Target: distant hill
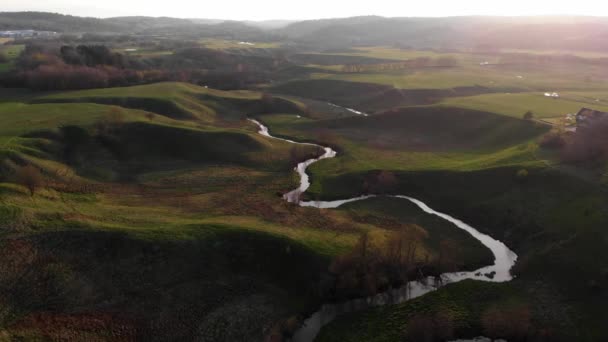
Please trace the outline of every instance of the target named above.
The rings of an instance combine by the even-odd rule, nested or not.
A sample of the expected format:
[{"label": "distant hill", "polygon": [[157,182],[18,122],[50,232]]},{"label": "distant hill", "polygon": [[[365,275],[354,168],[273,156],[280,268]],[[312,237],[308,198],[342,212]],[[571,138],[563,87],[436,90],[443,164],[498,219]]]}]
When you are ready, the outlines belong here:
[{"label": "distant hill", "polygon": [[0,12],[0,30],[8,30],[31,29],[43,31],[70,32],[120,32],[125,29],[113,23],[105,20],[94,18],[79,17],[52,13],[40,12]]},{"label": "distant hill", "polygon": [[118,17],[103,19],[65,15],[42,12],[0,12],[0,30],[34,29],[44,31],[52,31],[68,33],[117,33],[124,34],[135,33],[158,34],[177,34],[194,35],[202,37],[234,37],[240,39],[260,39],[268,35],[259,28],[241,22],[207,19],[182,19],[163,17],[150,17],[140,16]]},{"label": "distant hill", "polygon": [[130,34],[134,33],[180,35],[190,38],[207,37],[242,40],[266,40],[281,37],[286,41],[292,41],[308,48],[324,50],[338,50],[355,46],[388,45],[401,47],[447,49],[473,49],[490,50],[498,48],[511,48],[524,49],[608,51],[608,17],[487,17],[481,16],[430,18],[388,18],[375,16],[314,20],[295,22],[284,20],[256,21],[231,21],[211,19],[181,19],[162,17],[146,17],[140,16],[100,19],[39,12],[0,12],[0,30],[25,29],[77,33],[89,32]]},{"label": "distant hill", "polygon": [[280,31],[288,37],[301,43],[310,44],[326,48],[348,47],[355,45],[398,45],[419,48],[485,48],[562,49],[608,50],[608,18],[594,17],[482,17],[410,18],[388,18],[373,16],[305,21],[292,24]]}]

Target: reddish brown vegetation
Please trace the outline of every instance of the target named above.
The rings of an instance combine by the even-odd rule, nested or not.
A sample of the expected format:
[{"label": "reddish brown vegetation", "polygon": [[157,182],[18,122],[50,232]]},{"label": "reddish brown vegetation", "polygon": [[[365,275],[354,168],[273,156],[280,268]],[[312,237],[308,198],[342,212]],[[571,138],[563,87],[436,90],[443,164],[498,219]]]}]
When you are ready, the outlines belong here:
[{"label": "reddish brown vegetation", "polygon": [[433,315],[429,314],[419,314],[410,318],[405,329],[405,336],[408,341],[424,342],[445,341],[453,338],[455,328],[454,319],[451,314],[444,312],[438,312]]},{"label": "reddish brown vegetation", "polygon": [[484,330],[484,334],[490,337],[497,338],[506,338],[511,341],[517,341],[524,340],[529,334],[531,323],[531,315],[530,311],[526,306],[520,305],[521,306],[516,306],[504,308],[493,307],[488,309],[482,314],[481,321]]},{"label": "reddish brown vegetation", "polygon": [[55,341],[60,340],[74,340],[101,341],[105,340],[120,341],[132,341],[136,340],[136,331],[135,324],[129,320],[118,318],[114,315],[106,313],[66,314],[46,312],[42,312],[29,315],[12,325],[9,330],[13,335],[32,338],[29,332],[36,331],[36,337]]},{"label": "reddish brown vegetation", "polygon": [[540,143],[540,146],[544,148],[551,149],[559,149],[563,148],[566,144],[566,141],[562,134],[560,134],[556,132],[551,132],[544,135]]},{"label": "reddish brown vegetation", "polygon": [[43,177],[39,169],[32,165],[28,164],[17,171],[17,183],[27,188],[31,196],[34,196],[35,192],[43,185]]}]

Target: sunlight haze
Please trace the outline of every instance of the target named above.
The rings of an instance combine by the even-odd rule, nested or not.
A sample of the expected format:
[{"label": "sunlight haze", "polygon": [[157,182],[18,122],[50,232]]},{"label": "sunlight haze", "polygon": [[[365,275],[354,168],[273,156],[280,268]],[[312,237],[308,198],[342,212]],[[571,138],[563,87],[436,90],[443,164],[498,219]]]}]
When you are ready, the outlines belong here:
[{"label": "sunlight haze", "polygon": [[372,2],[322,1],[316,0],[300,3],[276,0],[256,1],[220,1],[211,5],[207,2],[195,0],[178,0],[167,2],[153,2],[141,0],[123,1],[118,0],[88,1],[49,0],[42,2],[25,2],[21,0],[3,0],[2,11],[47,11],[81,16],[104,17],[140,15],[149,16],[163,16],[187,18],[211,18],[241,20],[297,19],[310,19],[367,15],[378,15],[391,17],[426,16],[430,17],[476,15],[500,15],[505,16],[516,15],[582,15],[603,16],[608,15],[608,8],[600,2],[591,0],[575,1],[555,1],[545,0],[531,1],[517,0],[501,2],[476,0],[452,1],[444,1],[436,0],[420,2],[414,4],[400,1],[382,0]]}]

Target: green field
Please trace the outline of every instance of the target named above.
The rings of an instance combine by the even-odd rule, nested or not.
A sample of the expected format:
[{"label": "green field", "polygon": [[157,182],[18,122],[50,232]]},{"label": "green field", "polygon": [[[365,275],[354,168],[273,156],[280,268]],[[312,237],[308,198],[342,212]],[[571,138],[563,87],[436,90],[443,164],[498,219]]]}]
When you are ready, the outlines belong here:
[{"label": "green field", "polygon": [[24,45],[4,45],[0,44],[0,54],[5,56],[8,60],[8,62],[0,63],[0,72],[4,72],[12,70],[14,66],[14,61],[19,55],[24,48]]},{"label": "green field", "polygon": [[576,114],[582,107],[590,107],[597,110],[604,111],[608,111],[608,102],[602,101],[595,101],[594,97],[594,93],[574,92],[566,92],[560,94],[560,98],[545,97],[543,93],[496,94],[491,94],[468,97],[451,98],[443,101],[441,105],[478,110],[483,110],[504,115],[521,118],[528,111],[533,111],[535,118],[548,118],[565,117],[565,115],[571,113]]}]

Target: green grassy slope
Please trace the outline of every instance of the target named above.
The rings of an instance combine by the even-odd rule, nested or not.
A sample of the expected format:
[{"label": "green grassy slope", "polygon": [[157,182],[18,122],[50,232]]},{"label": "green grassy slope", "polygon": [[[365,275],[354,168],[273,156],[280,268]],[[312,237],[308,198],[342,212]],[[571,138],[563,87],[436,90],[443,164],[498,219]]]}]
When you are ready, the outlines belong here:
[{"label": "green grassy slope", "polygon": [[279,99],[262,100],[259,93],[244,91],[235,91],[229,92],[205,88],[183,83],[156,83],[147,85],[122,88],[96,89],[55,94],[37,99],[36,102],[84,102],[117,105],[124,107],[149,111],[177,119],[184,119],[197,120],[207,123],[212,123],[221,119],[226,120],[232,120],[242,118],[249,114],[277,111],[299,111],[298,105]]},{"label": "green grassy slope", "polygon": [[483,110],[491,112],[520,118],[528,111],[532,111],[537,118],[565,117],[567,113],[577,113],[582,107],[591,107],[597,110],[604,111],[608,111],[608,106],[604,103],[596,101],[590,97],[595,93],[588,93],[569,92],[562,93],[560,98],[549,98],[540,93],[504,94],[489,94],[467,97],[461,97],[445,99],[442,103],[443,105],[478,110]]}]

